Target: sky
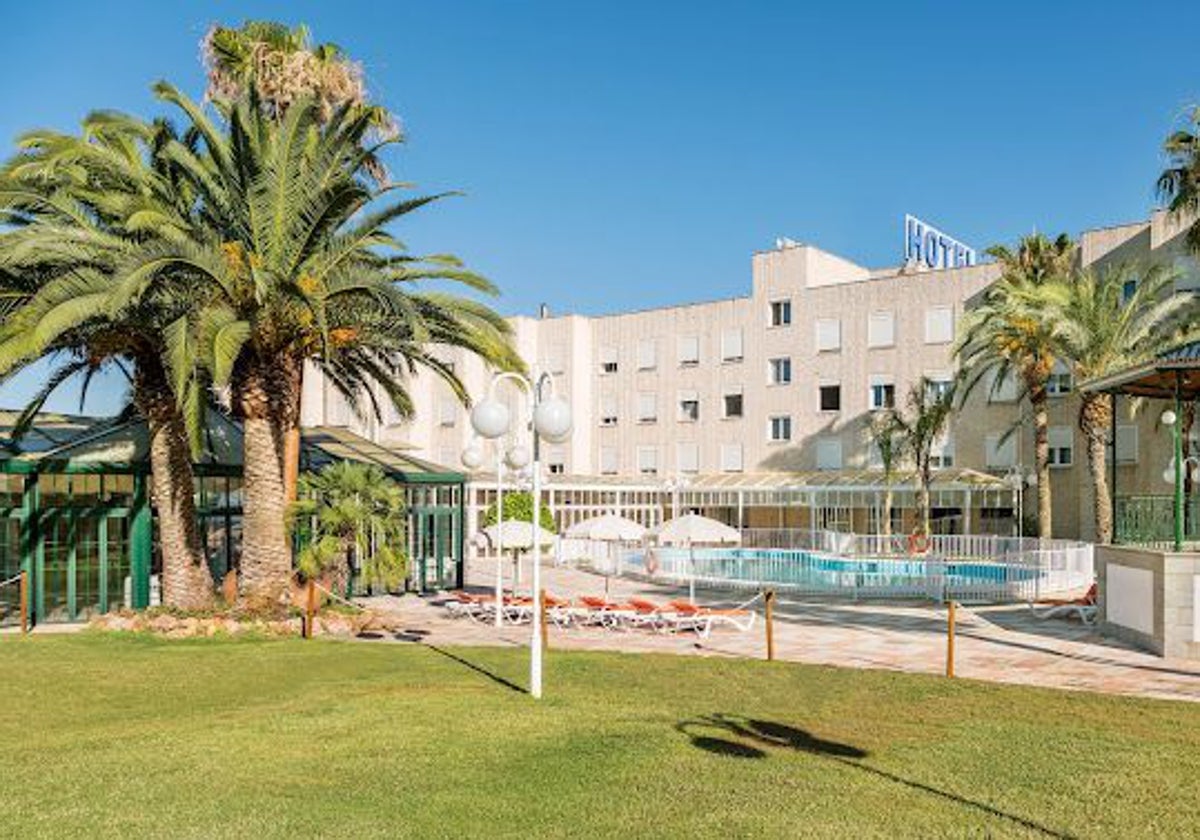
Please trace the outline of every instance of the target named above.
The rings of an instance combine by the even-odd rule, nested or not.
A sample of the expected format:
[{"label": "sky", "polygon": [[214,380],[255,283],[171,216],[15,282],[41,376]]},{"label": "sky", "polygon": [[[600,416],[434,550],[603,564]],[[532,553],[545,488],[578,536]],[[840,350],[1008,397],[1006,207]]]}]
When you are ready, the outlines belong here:
[{"label": "sky", "polygon": [[[1200,72],[1191,43],[1200,27],[1200,4],[1029,2],[988,3],[606,2],[454,2],[77,2],[7,6],[0,41],[10,71],[0,103],[0,140],[10,155],[16,136],[33,127],[73,128],[90,109],[113,108],[151,117],[165,112],[148,87],[162,77],[199,97],[204,89],[198,43],[209,25],[262,18],[308,24],[317,40],[336,42],[362,63],[371,95],[401,117],[408,142],[390,161],[394,176],[425,190],[462,192],[403,221],[395,230],[415,253],[454,252],[502,289],[494,305],[505,314],[533,313],[543,301],[556,313],[593,314],[746,294],[750,285],[750,256],[785,235],[873,267],[900,263],[903,214],[912,212],[979,249],[1032,231],[1066,232],[1142,219],[1152,210],[1162,140],[1200,96]],[[0,406],[20,405],[46,376],[41,365],[0,386]],[[125,396],[119,377],[93,384],[86,410],[111,412]],[[78,411],[79,389],[67,386],[49,407]]]}]

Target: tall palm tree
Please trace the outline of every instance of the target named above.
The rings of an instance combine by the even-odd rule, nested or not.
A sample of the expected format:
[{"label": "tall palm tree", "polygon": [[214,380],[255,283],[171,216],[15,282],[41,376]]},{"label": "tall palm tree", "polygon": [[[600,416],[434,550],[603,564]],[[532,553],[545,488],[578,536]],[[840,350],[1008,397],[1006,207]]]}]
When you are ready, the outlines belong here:
[{"label": "tall palm tree", "polygon": [[[1190,298],[1173,294],[1174,275],[1160,265],[1142,269],[1127,264],[1105,270],[1081,272],[1051,315],[1059,323],[1063,354],[1069,361],[1077,380],[1096,379],[1148,358],[1172,343],[1180,318],[1190,308]],[[1105,545],[1112,541],[1113,529],[1110,489],[1106,469],[1106,449],[1113,419],[1112,395],[1086,391],[1080,393],[1078,423],[1087,443],[1087,455],[1093,486],[1096,541]]]},{"label": "tall palm tree", "polygon": [[894,494],[892,483],[904,451],[904,425],[897,422],[897,414],[893,411],[887,411],[872,417],[868,432],[878,452],[885,487],[882,501],[881,518],[881,534],[890,537],[892,529],[892,513]]},{"label": "tall palm tree", "polygon": [[364,141],[373,117],[362,109],[344,108],[325,121],[314,99],[297,99],[280,118],[264,109],[253,88],[219,109],[217,119],[169,85],[159,84],[157,93],[184,113],[192,143],[179,138],[166,143],[161,153],[177,165],[194,191],[201,221],[182,239],[143,253],[126,267],[122,289],[112,304],[117,312],[153,294],[194,296],[189,327],[170,348],[173,362],[202,365],[217,389],[228,390],[231,406],[244,428],[244,542],[240,587],[243,595],[273,597],[285,587],[293,564],[286,532],[285,441],[298,427],[304,362],[313,361],[354,405],[381,415],[381,398],[406,417],[413,411],[403,380],[420,366],[446,379],[464,401],[467,397],[454,372],[433,354],[436,344],[463,347],[499,367],[519,367],[507,323],[486,306],[465,297],[414,288],[421,281],[441,279],[490,294],[495,288],[448,256],[410,256],[386,226],[440,197],[393,197],[402,185],[377,185],[366,170],[367,162],[392,138],[369,148]]},{"label": "tall palm tree", "polygon": [[1200,106],[1189,111],[1185,125],[1174,132],[1164,141],[1164,150],[1168,159],[1167,166],[1157,179],[1156,185],[1158,194],[1172,214],[1191,219],[1191,224],[1185,236],[1186,247],[1194,254],[1200,254]]},{"label": "tall palm tree", "polygon": [[1000,245],[987,250],[1003,268],[1000,279],[986,290],[981,303],[968,312],[954,350],[964,376],[963,399],[983,380],[990,377],[993,391],[1011,377],[1016,377],[1030,406],[1034,428],[1034,446],[1037,481],[1039,535],[1044,539],[1052,536],[1052,503],[1049,462],[1048,383],[1061,347],[1058,323],[1050,315],[1054,303],[1061,300],[1072,280],[1077,248],[1065,234],[1052,241],[1039,233],[1022,238],[1015,250]]},{"label": "tall palm tree", "polygon": [[945,386],[922,377],[911,389],[906,399],[906,409],[889,411],[886,420],[880,421],[887,436],[892,436],[915,466],[918,485],[917,507],[919,533],[930,534],[932,467],[933,446],[945,434],[954,410],[955,400],[955,384]]},{"label": "tall palm tree", "polygon": [[[48,355],[65,361],[52,373],[24,411],[17,428],[26,427],[51,393],[78,373],[84,377],[81,399],[93,374],[102,368],[116,366],[130,375],[133,401],[149,426],[152,501],[158,514],[158,530],[163,556],[163,596],[165,603],[187,609],[210,605],[214,590],[197,529],[191,450],[178,403],[184,398],[195,401],[201,390],[180,380],[179,371],[168,368],[165,339],[186,310],[180,301],[149,297],[117,318],[108,317],[107,305],[118,278],[120,265],[157,241],[168,241],[188,226],[188,196],[155,152],[174,133],[166,123],[153,125],[111,113],[95,113],[84,121],[81,136],[45,131],[30,132],[21,141],[22,151],[0,170],[0,212],[9,226],[0,236],[0,271],[7,277],[5,299],[12,303],[0,328],[0,373],[9,373]],[[19,298],[21,284],[32,280],[37,288]]]}]

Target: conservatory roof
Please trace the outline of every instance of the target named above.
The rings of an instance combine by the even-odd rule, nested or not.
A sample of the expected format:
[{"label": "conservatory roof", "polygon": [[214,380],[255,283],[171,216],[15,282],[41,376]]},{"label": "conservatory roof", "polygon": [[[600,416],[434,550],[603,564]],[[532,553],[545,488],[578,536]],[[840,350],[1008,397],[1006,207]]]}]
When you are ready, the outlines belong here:
[{"label": "conservatory roof", "polygon": [[0,409],[0,448],[11,454],[26,452],[40,452],[55,448],[89,431],[99,423],[105,422],[102,418],[49,412],[39,412],[36,416],[33,424],[17,444],[11,441],[11,435],[22,412],[18,410]]},{"label": "conservatory roof", "polygon": [[335,461],[355,461],[378,466],[393,478],[410,483],[462,483],[466,480],[463,474],[414,456],[397,447],[375,443],[355,434],[345,427],[319,426],[302,429],[302,446],[301,465],[303,469],[317,469]]},{"label": "conservatory roof", "polygon": [[1200,341],[1180,345],[1168,350],[1147,361],[1106,376],[1082,383],[1079,388],[1084,391],[1112,393],[1160,399],[1175,399],[1176,395],[1185,400],[1194,400],[1200,397]]}]

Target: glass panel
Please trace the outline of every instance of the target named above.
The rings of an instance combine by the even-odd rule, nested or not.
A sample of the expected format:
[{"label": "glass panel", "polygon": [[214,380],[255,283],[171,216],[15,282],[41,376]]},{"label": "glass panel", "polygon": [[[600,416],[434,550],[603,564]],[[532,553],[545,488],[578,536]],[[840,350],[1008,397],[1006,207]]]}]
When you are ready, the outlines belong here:
[{"label": "glass panel", "polygon": [[101,611],[101,567],[99,553],[99,520],[92,516],[78,516],[75,525],[75,594],[74,617],[79,620],[86,620]]},{"label": "glass panel", "polygon": [[128,521],[122,517],[108,517],[107,522],[107,604],[109,612],[132,607],[132,583],[129,577],[130,567],[128,529]]},{"label": "glass panel", "polygon": [[[43,599],[44,613],[39,619],[49,622],[70,620],[68,599],[69,556],[70,538],[70,522],[66,517],[56,516],[45,522],[43,545]],[[57,478],[55,476],[40,476],[39,487],[44,480]],[[49,482],[52,489],[54,482]]]},{"label": "glass panel", "polygon": [[100,502],[101,480],[100,475],[82,474],[71,476],[71,491],[70,504],[77,507],[96,508]]},{"label": "glass panel", "polygon": [[133,495],[133,476],[121,474],[108,474],[103,477],[103,484],[104,496],[110,505],[118,507],[127,507],[132,505]]},{"label": "glass panel", "polygon": [[38,477],[38,490],[41,507],[45,509],[65,506],[68,502],[69,486],[69,476],[64,474],[45,474]]},{"label": "glass panel", "polygon": [[[21,520],[16,517],[7,517],[0,520],[0,580],[7,580],[19,574],[21,569],[20,530]],[[20,621],[19,613],[20,607],[19,584],[15,582],[6,586],[0,587],[0,623],[16,623]]]}]

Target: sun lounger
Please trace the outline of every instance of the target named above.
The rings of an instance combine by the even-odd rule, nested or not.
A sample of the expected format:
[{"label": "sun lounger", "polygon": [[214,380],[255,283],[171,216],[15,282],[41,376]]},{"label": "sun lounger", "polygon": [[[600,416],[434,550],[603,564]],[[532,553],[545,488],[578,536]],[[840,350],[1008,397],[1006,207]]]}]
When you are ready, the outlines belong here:
[{"label": "sun lounger", "polygon": [[707,638],[715,626],[729,626],[741,632],[747,632],[752,629],[756,615],[753,611],[742,609],[719,609],[700,606],[689,602],[676,600],[669,602],[668,607],[675,611],[681,625],[686,625],[686,629],[693,629],[701,636]]},{"label": "sun lounger", "polygon": [[1084,596],[1076,599],[1047,599],[1039,602],[1040,605],[1048,608],[1039,611],[1031,604],[1035,617],[1040,620],[1077,617],[1084,624],[1094,624],[1098,617],[1098,589],[1097,584],[1093,583]]}]

